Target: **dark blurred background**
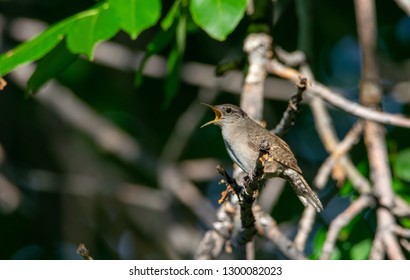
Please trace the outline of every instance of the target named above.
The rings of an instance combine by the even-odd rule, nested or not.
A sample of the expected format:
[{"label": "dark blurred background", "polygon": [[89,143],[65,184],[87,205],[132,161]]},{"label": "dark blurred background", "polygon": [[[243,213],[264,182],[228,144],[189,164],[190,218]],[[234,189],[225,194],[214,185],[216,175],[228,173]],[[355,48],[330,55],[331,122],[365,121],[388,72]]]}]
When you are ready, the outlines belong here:
[{"label": "dark blurred background", "polygon": [[[138,88],[134,84],[135,72],[141,60],[142,52],[158,30],[158,26],[146,31],[133,42],[125,32],[97,47],[94,62],[81,57],[34,97],[25,97],[26,82],[33,65],[25,66],[5,77],[9,85],[0,94],[0,259],[81,259],[75,252],[79,243],[85,243],[95,259],[191,259],[205,231],[215,218],[215,211],[222,186],[217,185],[219,178],[214,167],[220,162],[230,171],[231,162],[225,150],[219,129],[215,127],[198,128],[214,116],[200,102],[216,104],[227,103],[239,104],[241,70],[216,79],[214,67],[222,62],[244,59],[242,48],[248,22],[245,18],[225,42],[215,41],[193,24],[189,29],[180,87],[175,97],[168,102],[165,95],[165,64],[169,48],[150,59],[142,83]],[[357,102],[360,73],[360,54],[357,40],[353,1],[316,0],[313,8],[314,38],[310,61],[317,79]],[[376,1],[378,19],[378,58],[384,90],[384,109],[389,112],[410,115],[410,18],[392,1]],[[0,53],[6,52],[54,23],[94,5],[96,1],[70,0],[0,0]],[[310,181],[327,155],[317,135],[309,107],[305,104],[295,126],[284,138],[294,151],[306,178]],[[298,24],[295,1],[279,1],[273,25],[274,43],[288,51],[297,50]],[[274,127],[287,105],[287,100],[296,89],[291,83],[269,76],[264,113],[268,127]],[[287,234],[292,235],[303,208],[289,187],[285,189],[277,203],[271,202],[270,212]],[[388,127],[388,143],[392,157],[399,151],[409,146],[410,130]],[[334,192],[324,193],[331,206],[322,218],[323,227],[348,203],[348,197],[339,198]],[[336,109],[330,108],[340,138],[348,131],[355,119]],[[359,143],[352,152],[354,164],[366,166],[364,143]],[[257,258],[279,258],[270,247],[259,241]],[[163,3],[163,16],[167,11],[170,3]]]}]

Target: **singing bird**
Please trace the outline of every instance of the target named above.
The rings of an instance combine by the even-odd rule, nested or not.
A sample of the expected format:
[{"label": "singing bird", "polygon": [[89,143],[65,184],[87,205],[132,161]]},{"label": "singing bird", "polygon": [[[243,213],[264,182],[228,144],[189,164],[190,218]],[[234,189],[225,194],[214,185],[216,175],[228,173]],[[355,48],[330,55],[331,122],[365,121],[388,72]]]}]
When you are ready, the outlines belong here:
[{"label": "singing bird", "polygon": [[270,148],[268,152],[270,160],[265,162],[264,169],[264,178],[279,177],[287,180],[293,188],[302,203],[306,206],[311,205],[319,212],[323,210],[322,204],[318,197],[312,190],[302,175],[302,171],[298,165],[295,157],[287,143],[277,136],[272,134],[266,129],[254,121],[241,109],[235,105],[227,104],[213,106],[208,104],[204,104],[212,109],[215,114],[215,119],[204,124],[200,128],[212,124],[219,126],[222,131],[222,136],[228,153],[232,160],[247,174],[251,174],[255,168],[259,155],[260,145],[264,142],[268,144]]}]

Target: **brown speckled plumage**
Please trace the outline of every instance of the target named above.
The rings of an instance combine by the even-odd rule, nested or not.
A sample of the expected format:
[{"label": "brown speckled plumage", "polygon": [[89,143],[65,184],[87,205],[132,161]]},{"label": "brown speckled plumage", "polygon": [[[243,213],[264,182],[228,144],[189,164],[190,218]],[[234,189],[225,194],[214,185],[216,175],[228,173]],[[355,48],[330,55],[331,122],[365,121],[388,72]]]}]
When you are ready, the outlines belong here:
[{"label": "brown speckled plumage", "polygon": [[298,165],[295,157],[287,144],[279,137],[270,133],[264,128],[248,117],[246,113],[237,106],[229,104],[210,106],[216,115],[215,120],[209,122],[204,125],[213,124],[220,126],[222,130],[222,134],[228,153],[234,162],[246,173],[251,174],[255,167],[259,154],[259,148],[263,141],[267,141],[270,147],[269,154],[269,160],[265,162],[264,169],[264,177],[281,177],[289,181],[302,203],[306,206],[310,203],[319,213],[323,208],[321,202],[302,176],[302,171]]}]

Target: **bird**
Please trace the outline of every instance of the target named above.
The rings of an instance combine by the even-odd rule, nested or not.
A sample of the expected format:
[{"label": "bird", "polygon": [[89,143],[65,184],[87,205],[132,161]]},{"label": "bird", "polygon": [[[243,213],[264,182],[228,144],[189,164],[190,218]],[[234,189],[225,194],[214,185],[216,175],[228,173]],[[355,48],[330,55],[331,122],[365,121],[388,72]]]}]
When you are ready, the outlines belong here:
[{"label": "bird", "polygon": [[231,104],[213,105],[202,103],[212,109],[215,114],[215,119],[208,122],[201,126],[202,128],[211,124],[217,125],[221,128],[223,140],[227,151],[231,159],[247,174],[252,174],[259,159],[261,143],[266,143],[269,147],[269,160],[265,161],[263,178],[281,177],[289,182],[298,197],[305,207],[311,204],[317,212],[323,211],[323,206],[317,195],[313,191],[302,175],[302,171],[298,165],[295,157],[287,143],[279,137],[271,133],[266,129],[250,118],[247,113],[237,106]]}]

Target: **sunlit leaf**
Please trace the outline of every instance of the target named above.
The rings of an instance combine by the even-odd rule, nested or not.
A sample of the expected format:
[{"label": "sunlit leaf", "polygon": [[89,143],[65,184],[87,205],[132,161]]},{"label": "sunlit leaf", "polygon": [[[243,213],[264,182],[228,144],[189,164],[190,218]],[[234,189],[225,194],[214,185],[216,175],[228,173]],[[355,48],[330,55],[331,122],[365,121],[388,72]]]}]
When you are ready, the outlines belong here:
[{"label": "sunlit leaf", "polygon": [[322,227],[317,232],[314,239],[313,246],[314,252],[318,258],[322,250],[324,242],[325,242],[327,231],[326,229]]},{"label": "sunlit leaf", "polygon": [[399,220],[401,224],[404,228],[410,229],[410,219],[408,218],[400,218]]},{"label": "sunlit leaf", "polygon": [[247,0],[190,0],[190,9],[192,17],[196,24],[208,33],[212,38],[219,40],[225,40],[228,35],[233,31],[241,19],[243,18],[247,3]]},{"label": "sunlit leaf", "polygon": [[60,42],[64,39],[65,34],[67,30],[75,20],[75,18],[71,17],[54,25],[31,40],[19,45],[19,46],[1,55],[0,56],[0,75],[3,76],[10,72],[12,70],[19,66],[39,59],[42,57],[52,49]]},{"label": "sunlit leaf", "polygon": [[333,251],[330,256],[330,259],[333,260],[340,260],[342,255],[342,253],[340,249],[336,246],[335,247]]},{"label": "sunlit leaf", "polygon": [[0,75],[4,75],[20,65],[40,59],[51,50],[68,35],[67,43],[70,50],[76,53],[85,53],[92,58],[92,51],[96,43],[111,37],[119,30],[119,21],[118,14],[110,9],[107,3],[97,4],[96,7],[76,14],[50,27],[33,39],[24,43],[0,56]]},{"label": "sunlit leaf", "polygon": [[172,26],[177,15],[178,11],[180,7],[181,0],[176,0],[169,11],[168,12],[164,19],[161,21],[161,25],[162,29],[166,31],[167,30]]},{"label": "sunlit leaf", "polygon": [[350,250],[351,258],[351,259],[356,260],[360,260],[367,259],[371,249],[372,243],[373,242],[369,239],[365,239],[356,244],[353,245]]},{"label": "sunlit leaf", "polygon": [[343,185],[340,189],[339,194],[341,196],[350,196],[354,191],[354,189],[352,183],[348,180],[346,180]]},{"label": "sunlit leaf", "polygon": [[74,53],[83,53],[87,55],[89,59],[93,59],[93,51],[97,43],[111,38],[120,30],[120,19],[117,13],[113,9],[108,6],[110,5],[106,3],[97,8],[87,11],[87,15],[74,22],[68,31],[67,38],[67,47]]},{"label": "sunlit leaf", "polygon": [[121,28],[125,31],[130,35],[132,39],[136,39],[139,34],[146,29],[156,24],[159,19],[161,15],[161,0],[109,0],[110,7],[116,10],[121,20]]}]

